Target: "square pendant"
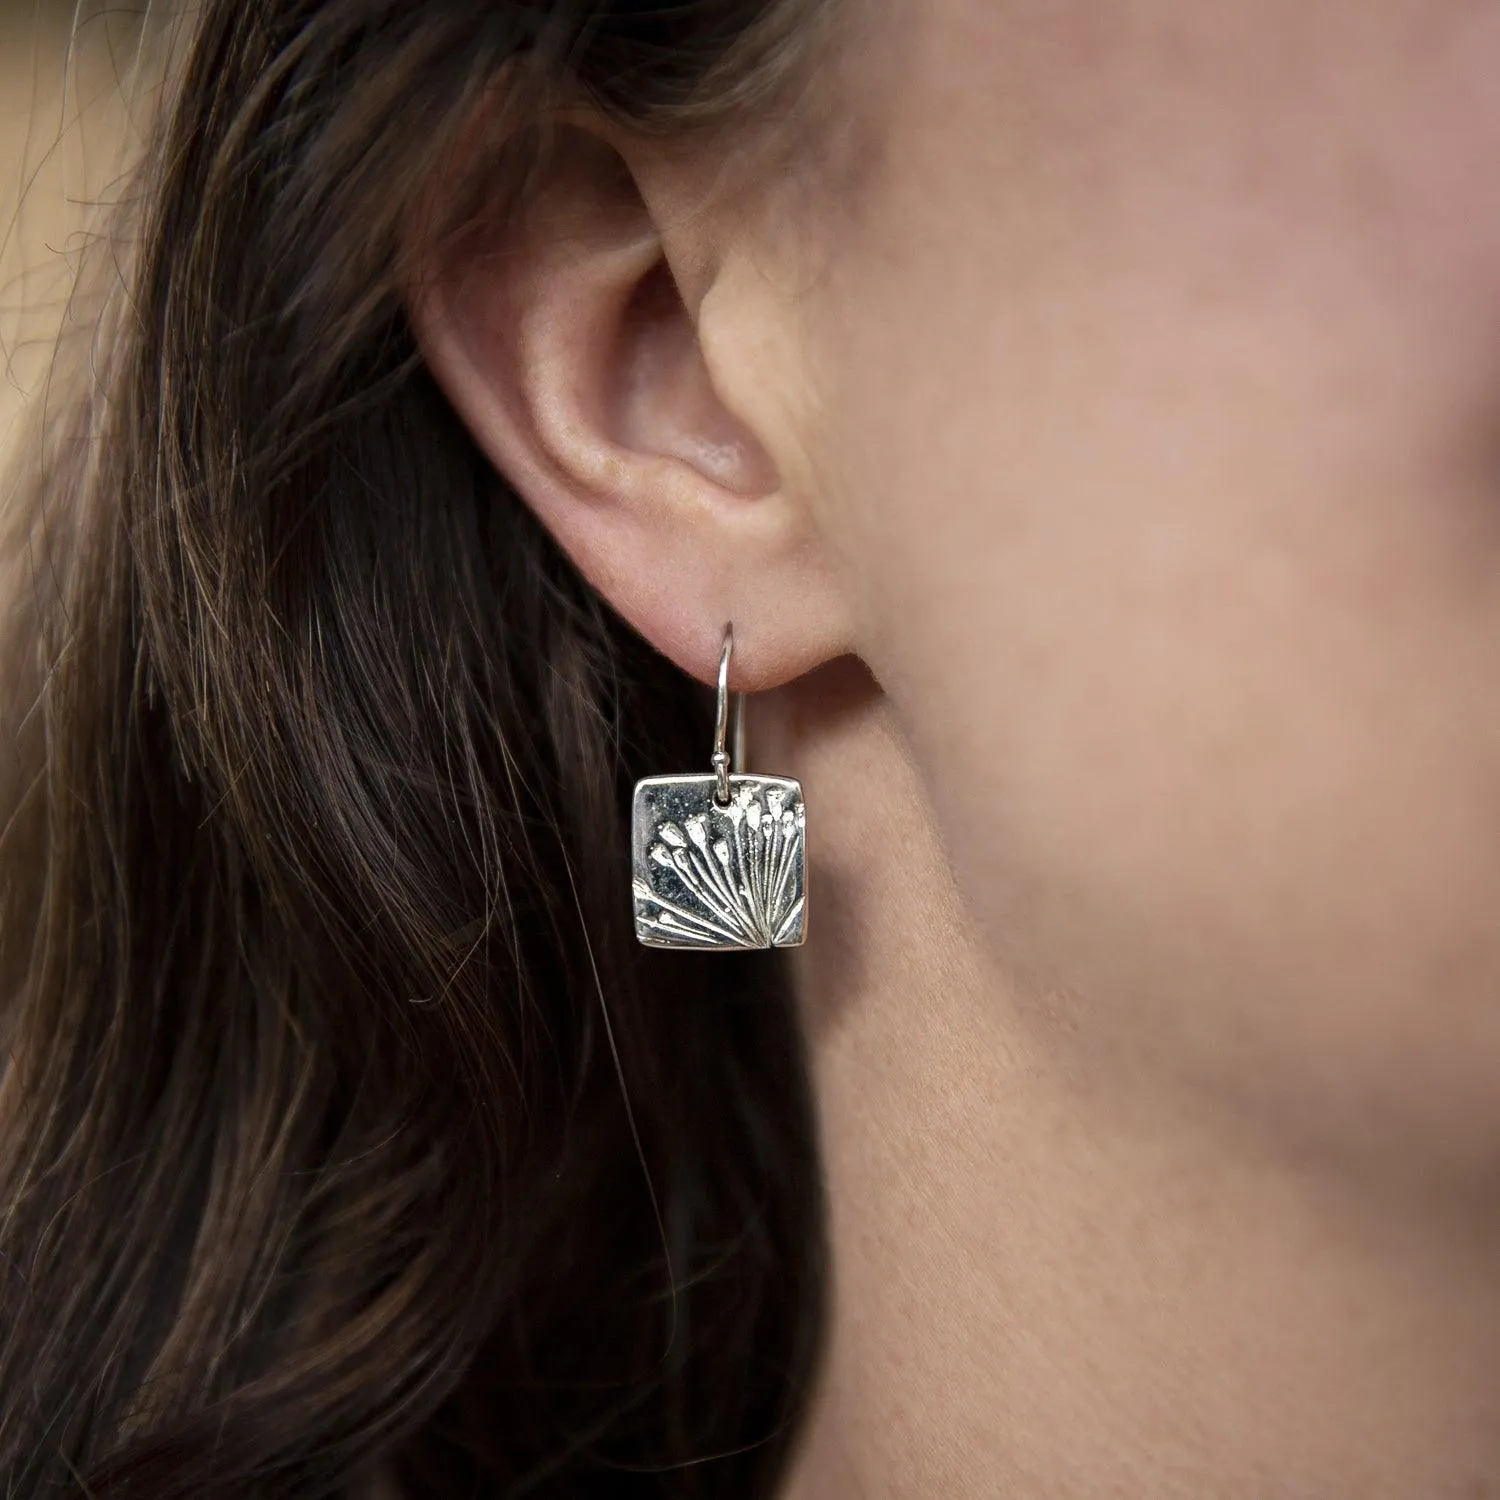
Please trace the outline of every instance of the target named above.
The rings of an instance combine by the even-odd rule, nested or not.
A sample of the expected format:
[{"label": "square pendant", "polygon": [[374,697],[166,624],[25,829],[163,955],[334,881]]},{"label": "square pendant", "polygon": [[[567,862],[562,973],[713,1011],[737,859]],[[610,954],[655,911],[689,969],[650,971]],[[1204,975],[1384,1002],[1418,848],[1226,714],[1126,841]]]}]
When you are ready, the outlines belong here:
[{"label": "square pendant", "polygon": [[729,805],[721,806],[715,801],[715,774],[653,777],[637,782],[632,821],[634,907],[637,936],[646,946],[711,950],[797,946],[805,937],[805,823],[801,784],[794,779],[753,775],[729,775]]}]

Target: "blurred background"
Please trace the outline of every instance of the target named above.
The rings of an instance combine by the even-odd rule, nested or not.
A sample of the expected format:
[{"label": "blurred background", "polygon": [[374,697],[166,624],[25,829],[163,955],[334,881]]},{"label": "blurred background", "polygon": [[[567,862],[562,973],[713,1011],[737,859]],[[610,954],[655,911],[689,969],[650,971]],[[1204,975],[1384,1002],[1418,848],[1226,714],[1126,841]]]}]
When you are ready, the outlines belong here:
[{"label": "blurred background", "polygon": [[120,198],[122,173],[136,152],[154,93],[149,42],[160,31],[162,0],[0,0],[0,464],[10,449],[22,411],[39,397],[48,357],[59,332],[68,328],[68,298],[81,251],[100,229],[108,205]]}]

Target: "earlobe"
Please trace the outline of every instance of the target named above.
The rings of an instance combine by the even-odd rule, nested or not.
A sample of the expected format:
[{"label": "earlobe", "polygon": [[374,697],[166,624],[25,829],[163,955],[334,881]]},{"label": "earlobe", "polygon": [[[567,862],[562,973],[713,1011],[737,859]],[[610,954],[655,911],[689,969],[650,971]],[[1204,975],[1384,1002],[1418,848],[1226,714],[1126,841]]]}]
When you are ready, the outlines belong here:
[{"label": "earlobe", "polygon": [[654,645],[702,681],[714,679],[724,619],[737,620],[736,686],[752,689],[783,682],[850,648],[808,506],[783,488],[773,453],[779,434],[756,434],[727,409],[714,387],[693,318],[683,301],[663,237],[619,153],[588,131],[565,126],[523,213],[423,257],[424,276],[408,297],[411,324],[425,361],[479,445],[609,603]]}]

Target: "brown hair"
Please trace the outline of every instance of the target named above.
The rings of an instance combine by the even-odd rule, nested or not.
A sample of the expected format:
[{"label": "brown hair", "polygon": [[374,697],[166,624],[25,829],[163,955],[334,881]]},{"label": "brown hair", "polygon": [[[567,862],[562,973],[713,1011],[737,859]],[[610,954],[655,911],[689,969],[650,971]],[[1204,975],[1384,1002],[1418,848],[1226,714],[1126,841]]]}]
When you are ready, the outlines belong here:
[{"label": "brown hair", "polygon": [[128,267],[101,314],[88,376],[49,401],[44,478],[10,503],[10,559],[25,566],[5,624],[7,736],[0,779],[0,999],[9,1062],[0,1091],[0,1481],[5,1496],[306,1497],[348,1494],[376,1458],[415,1496],[762,1496],[777,1487],[814,1370],[824,1301],[821,1204],[811,1107],[782,955],[686,958],[640,950],[633,937],[624,815],[637,776],[702,763],[710,726],[707,696],[618,622],[477,451],[418,360],[402,309],[401,230],[443,151],[499,87],[509,142],[579,95],[640,129],[714,131],[779,120],[814,51],[806,0],[205,0],[137,186]]}]

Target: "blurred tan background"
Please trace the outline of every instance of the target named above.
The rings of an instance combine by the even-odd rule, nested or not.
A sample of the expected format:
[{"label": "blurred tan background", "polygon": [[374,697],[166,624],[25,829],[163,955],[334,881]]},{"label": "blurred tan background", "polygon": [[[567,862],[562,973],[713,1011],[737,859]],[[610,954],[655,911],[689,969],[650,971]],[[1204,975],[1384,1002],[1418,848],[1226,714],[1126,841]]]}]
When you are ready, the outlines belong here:
[{"label": "blurred tan background", "polygon": [[149,0],[0,0],[0,463],[11,447],[23,409],[38,398],[50,352],[60,329],[67,325],[67,301],[79,256],[98,226],[106,206],[120,195],[122,171],[134,153],[152,95],[144,40],[155,34],[162,6],[151,16]]}]

